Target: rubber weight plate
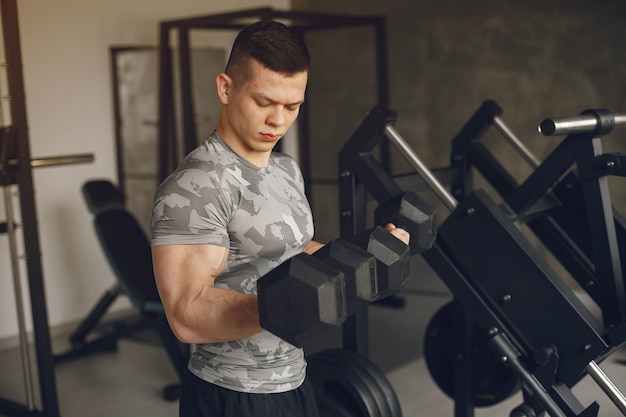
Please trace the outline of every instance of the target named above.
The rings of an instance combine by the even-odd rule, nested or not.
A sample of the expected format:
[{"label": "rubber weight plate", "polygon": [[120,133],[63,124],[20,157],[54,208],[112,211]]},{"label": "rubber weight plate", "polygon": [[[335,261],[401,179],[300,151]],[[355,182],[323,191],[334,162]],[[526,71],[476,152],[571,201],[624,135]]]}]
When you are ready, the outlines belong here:
[{"label": "rubber weight plate", "polygon": [[316,391],[316,395],[332,394],[342,405],[342,407],[350,409],[357,413],[353,416],[372,417],[383,417],[377,401],[366,382],[352,372],[345,369],[344,364],[331,357],[322,355],[308,360],[308,373],[311,378]]},{"label": "rubber weight plate", "polygon": [[[498,403],[510,397],[520,389],[520,382],[517,376],[497,358],[487,345],[487,339],[476,325],[474,338],[473,355],[470,359],[473,369],[474,405],[478,407],[487,407]],[[457,307],[456,302],[450,302],[437,311],[427,326],[424,339],[424,354],[427,366],[433,379],[445,394],[454,399],[455,363],[454,343],[455,311]]]},{"label": "rubber weight plate", "polygon": [[[391,385],[382,372],[373,364],[361,356],[351,351],[340,349],[330,349],[311,355],[307,360],[309,365],[307,371],[315,388],[321,413],[327,413],[322,415],[377,417],[401,417],[401,411],[398,399]],[[334,406],[337,410],[333,411]]]},{"label": "rubber weight plate", "polygon": [[364,379],[369,379],[372,385],[370,385],[378,400],[379,407],[383,412],[383,416],[402,416],[400,404],[394,389],[384,374],[373,364],[361,355],[355,354],[349,351],[341,350],[337,350],[338,355],[346,364],[353,365],[354,369],[361,371]]}]

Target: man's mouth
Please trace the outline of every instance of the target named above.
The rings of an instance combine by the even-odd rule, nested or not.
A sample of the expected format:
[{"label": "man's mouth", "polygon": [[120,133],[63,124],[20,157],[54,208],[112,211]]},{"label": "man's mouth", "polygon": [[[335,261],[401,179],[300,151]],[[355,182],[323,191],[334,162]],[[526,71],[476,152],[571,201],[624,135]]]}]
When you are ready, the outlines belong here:
[{"label": "man's mouth", "polygon": [[281,136],[280,134],[262,133],[261,136],[267,141],[274,141],[278,140]]}]

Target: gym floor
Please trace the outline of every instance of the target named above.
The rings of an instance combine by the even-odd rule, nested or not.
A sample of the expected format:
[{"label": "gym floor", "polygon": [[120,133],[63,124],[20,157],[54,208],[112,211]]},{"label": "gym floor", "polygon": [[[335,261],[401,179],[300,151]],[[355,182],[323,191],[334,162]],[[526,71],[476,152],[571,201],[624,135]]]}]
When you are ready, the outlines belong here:
[{"label": "gym floor", "polygon": [[[55,367],[60,413],[64,417],[119,417],[132,416],[171,417],[177,415],[177,402],[167,402],[160,395],[164,387],[177,382],[176,374],[163,349],[148,335],[136,338],[120,340],[117,351],[99,353],[62,363]],[[451,299],[445,287],[421,260],[417,259],[410,282],[402,295],[405,302],[404,308],[397,309],[373,305],[369,310],[371,349],[371,359],[387,376],[400,400],[404,416],[454,417],[454,403],[433,382],[422,356],[422,340],[425,329],[435,311]],[[0,351],[0,397],[26,404],[19,349],[13,348]],[[585,406],[596,400],[600,405],[599,417],[617,416],[620,412],[590,378],[586,377],[574,389],[574,393]],[[626,357],[626,352],[619,350],[602,363],[602,368],[620,390],[626,391],[626,374],[623,362]],[[476,409],[476,417],[507,417],[511,410],[521,402],[521,394],[516,395],[494,406]],[[55,351],[65,349],[67,337],[54,339]],[[325,342],[332,347],[339,334],[331,334]]]}]

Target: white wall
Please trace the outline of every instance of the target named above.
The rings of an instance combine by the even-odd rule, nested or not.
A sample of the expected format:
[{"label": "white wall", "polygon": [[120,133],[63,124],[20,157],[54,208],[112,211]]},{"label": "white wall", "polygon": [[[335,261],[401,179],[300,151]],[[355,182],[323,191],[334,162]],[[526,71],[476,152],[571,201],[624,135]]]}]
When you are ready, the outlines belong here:
[{"label": "white wall", "polygon": [[[34,177],[44,275],[50,326],[81,320],[104,291],[115,282],[95,238],[90,218],[80,194],[80,188],[85,180],[100,177],[116,180],[116,170],[109,54],[110,46],[157,44],[158,25],[160,21],[270,6],[278,10],[289,10],[291,0],[172,0],[166,1],[134,0],[19,0],[18,9],[31,148],[32,157],[87,153],[93,153],[96,160],[92,163],[34,169]],[[0,339],[17,335],[17,324],[7,235],[0,235]],[[210,46],[227,49],[235,34],[231,32],[213,34],[207,41]],[[0,222],[5,220],[5,205],[0,203]],[[22,277],[25,281],[24,262],[20,261]],[[18,200],[14,199],[15,210],[19,216]],[[114,308],[126,306],[122,299]]]}]

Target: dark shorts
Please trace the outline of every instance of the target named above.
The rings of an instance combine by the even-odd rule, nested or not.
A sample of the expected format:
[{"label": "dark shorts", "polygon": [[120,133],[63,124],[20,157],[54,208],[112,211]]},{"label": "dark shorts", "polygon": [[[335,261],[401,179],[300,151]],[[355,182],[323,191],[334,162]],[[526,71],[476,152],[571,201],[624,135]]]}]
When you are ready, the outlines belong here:
[{"label": "dark shorts", "polygon": [[180,399],[180,417],[244,417],[248,416],[261,417],[319,417],[319,414],[313,388],[307,380],[297,389],[282,393],[256,394],[233,391],[207,382],[187,371],[183,381]]}]

